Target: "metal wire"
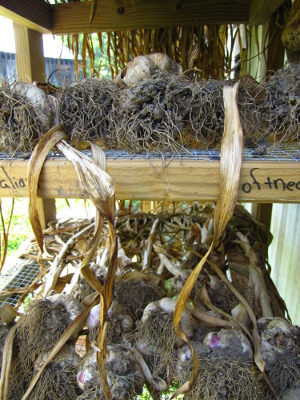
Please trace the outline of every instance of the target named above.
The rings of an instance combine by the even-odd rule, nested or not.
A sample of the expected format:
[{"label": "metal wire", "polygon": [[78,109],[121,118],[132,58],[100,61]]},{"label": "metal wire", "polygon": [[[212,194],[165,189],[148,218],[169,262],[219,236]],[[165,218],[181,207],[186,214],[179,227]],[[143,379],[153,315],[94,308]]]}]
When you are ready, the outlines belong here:
[{"label": "metal wire", "polygon": [[[206,150],[198,149],[187,149],[186,151],[177,153],[166,152],[164,153],[148,153],[134,154],[119,150],[105,150],[106,158],[114,160],[119,159],[127,159],[131,160],[138,159],[162,159],[171,160],[171,159],[204,161],[215,160],[220,160],[220,149],[210,149]],[[269,149],[260,148],[256,149],[252,148],[243,149],[243,161],[251,161],[255,160],[264,161],[292,161],[299,162],[300,158],[300,145],[294,146],[286,146],[279,148],[274,148],[270,147]],[[0,159],[29,159],[31,155],[22,153],[17,153],[14,158],[9,158],[5,153],[0,153]],[[59,151],[51,151],[48,155],[48,159],[55,159],[64,157]],[[81,153],[91,157],[91,150],[85,150]]]},{"label": "metal wire", "polygon": [[[8,273],[0,276],[0,286],[1,290],[9,290],[15,288],[17,289],[28,286],[33,282],[37,275],[39,271],[39,266],[35,261],[23,259],[19,259],[17,265],[11,268]],[[5,303],[10,305],[15,306],[17,302],[21,295],[17,294],[11,294],[0,297],[0,307],[2,307]]]}]

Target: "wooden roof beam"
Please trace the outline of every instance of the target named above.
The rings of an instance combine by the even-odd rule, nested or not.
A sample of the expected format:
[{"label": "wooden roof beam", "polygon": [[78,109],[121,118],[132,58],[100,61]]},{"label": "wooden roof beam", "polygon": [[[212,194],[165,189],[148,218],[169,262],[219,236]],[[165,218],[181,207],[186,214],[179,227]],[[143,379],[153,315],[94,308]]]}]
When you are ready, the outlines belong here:
[{"label": "wooden roof beam", "polygon": [[16,23],[20,25],[24,26],[30,29],[43,33],[51,33],[52,24],[53,18],[53,8],[43,0],[0,0],[0,15],[1,15],[12,20]]},{"label": "wooden roof beam", "polygon": [[231,23],[247,23],[249,16],[249,0],[191,0],[187,1],[179,0],[103,0],[98,1],[92,21],[90,22],[92,2],[74,2],[66,4],[57,4],[53,6],[54,14],[52,32],[55,34],[72,34],[105,31],[128,30],[169,27],[204,25],[212,25]]},{"label": "wooden roof beam", "polygon": [[250,0],[249,23],[249,24],[254,25],[260,25],[264,24],[279,7],[283,4],[284,0],[268,0],[270,1],[262,0]]},{"label": "wooden roof beam", "polygon": [[262,24],[277,10],[284,0],[173,0],[134,0],[101,0],[97,5],[92,21],[90,23],[92,2],[74,2],[67,4],[48,5],[44,0],[0,0],[0,14],[25,27],[44,33],[64,34],[73,33],[82,33],[102,31],[129,30],[168,27],[223,24],[228,23],[248,23],[257,25]]}]

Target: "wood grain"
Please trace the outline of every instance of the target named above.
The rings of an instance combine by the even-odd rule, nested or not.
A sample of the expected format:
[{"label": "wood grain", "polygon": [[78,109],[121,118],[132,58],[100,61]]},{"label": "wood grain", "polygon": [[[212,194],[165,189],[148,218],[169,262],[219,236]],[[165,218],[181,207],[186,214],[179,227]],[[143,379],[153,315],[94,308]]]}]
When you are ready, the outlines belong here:
[{"label": "wood grain", "polygon": [[91,2],[77,2],[65,4],[58,4],[53,7],[54,13],[52,31],[55,34],[77,33],[120,30],[129,30],[167,27],[188,26],[210,24],[245,23],[248,21],[249,13],[249,0],[191,0],[187,1],[173,0],[154,0],[150,1],[146,0],[100,0],[97,4],[92,22],[90,24]]},{"label": "wood grain", "polygon": [[43,0],[0,0],[0,15],[10,19],[19,24],[31,29],[44,33],[49,33],[52,25],[52,21],[53,11],[52,7]]},{"label": "wood grain", "polygon": [[263,24],[285,0],[249,0],[233,0],[191,0],[187,1],[173,0],[112,0],[98,0],[92,24],[90,21],[92,2],[75,2],[67,4],[48,5],[44,0],[0,0],[0,14],[23,26],[43,33],[66,34],[90,32],[155,28],[200,25],[207,24],[214,25],[232,23],[249,23],[255,25]]},{"label": "wood grain", "polygon": [[[187,201],[216,201],[219,193],[219,161],[184,161],[174,160],[166,167],[162,167],[162,160],[124,159],[115,160],[107,159],[107,172],[114,177],[116,185],[116,199]],[[300,162],[266,162],[247,161],[242,164],[241,179],[238,200],[243,202],[278,203],[300,203]],[[38,196],[45,198],[85,198],[80,188],[79,181],[71,163],[63,159],[47,159],[42,170],[39,183]],[[28,161],[24,160],[5,161],[0,162],[0,197],[28,197],[26,177]]]}]

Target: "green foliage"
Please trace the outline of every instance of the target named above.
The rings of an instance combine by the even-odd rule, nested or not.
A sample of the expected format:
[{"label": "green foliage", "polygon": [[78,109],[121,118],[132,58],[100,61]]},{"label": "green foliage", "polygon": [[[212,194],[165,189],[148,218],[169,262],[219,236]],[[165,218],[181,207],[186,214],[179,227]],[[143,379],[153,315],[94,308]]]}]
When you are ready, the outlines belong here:
[{"label": "green foliage", "polygon": [[20,245],[26,241],[30,236],[28,235],[18,235],[11,234],[10,236],[9,234],[8,246],[8,250],[7,255],[9,256],[13,254],[19,249]]},{"label": "green foliage", "polygon": [[[169,399],[172,394],[175,393],[179,386],[177,382],[173,382],[167,391],[161,394],[160,400],[165,400]],[[147,385],[144,385],[143,392],[142,394],[135,397],[134,400],[153,400],[153,398],[149,392],[146,386]],[[183,395],[180,395],[176,397],[177,400],[185,398],[183,396]]]},{"label": "green foliage", "polygon": [[[28,199],[15,199],[14,209],[10,229],[8,239],[8,250],[7,255],[9,256],[16,252],[19,248],[21,244],[29,238],[32,234],[32,232],[28,216]],[[11,199],[3,198],[2,201],[2,209],[4,220],[5,226],[7,227],[11,210],[11,205],[12,203]],[[3,238],[3,233],[1,235]]]}]

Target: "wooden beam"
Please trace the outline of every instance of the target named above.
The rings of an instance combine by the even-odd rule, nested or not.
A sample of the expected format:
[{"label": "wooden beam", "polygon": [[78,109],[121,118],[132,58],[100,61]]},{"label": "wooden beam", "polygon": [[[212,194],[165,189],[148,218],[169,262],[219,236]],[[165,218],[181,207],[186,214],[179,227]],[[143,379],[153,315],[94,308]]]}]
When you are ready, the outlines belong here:
[{"label": "wooden beam", "polygon": [[54,14],[52,30],[53,34],[69,34],[105,31],[128,30],[169,27],[203,25],[209,24],[246,23],[249,17],[249,0],[191,0],[187,1],[181,0],[100,0],[97,4],[92,22],[90,22],[91,10],[92,2],[74,2],[66,4],[57,4],[53,6]]},{"label": "wooden beam", "polygon": [[248,0],[213,0],[209,1],[203,0],[154,0],[150,1],[144,0],[102,0],[98,2],[92,22],[90,23],[91,10],[92,2],[77,2],[49,5],[43,0],[0,0],[0,14],[23,26],[40,32],[61,34],[105,31],[155,28],[168,27],[202,25],[207,24],[248,23],[256,25],[264,23],[278,8],[285,0],[250,0],[250,9]]},{"label": "wooden beam", "polygon": [[[162,167],[162,161],[157,159],[150,160],[140,159],[107,159],[107,171],[115,179],[116,199],[186,201],[216,201],[219,194],[219,161],[188,161],[172,160],[167,167]],[[245,161],[242,166],[240,186],[238,200],[244,202],[253,202],[266,203],[277,202],[300,203],[300,163],[291,161],[272,162],[266,161]],[[43,167],[39,181],[38,196],[46,198],[86,198],[80,186],[77,176],[72,164],[64,158],[47,159]],[[26,180],[28,160],[0,160],[0,197],[28,197],[27,178]]]},{"label": "wooden beam", "polygon": [[53,11],[52,7],[43,0],[0,0],[0,15],[10,19],[19,24],[31,29],[44,33],[51,33]]},{"label": "wooden beam", "polygon": [[283,4],[284,0],[250,0],[249,20],[249,24],[252,25],[260,25],[264,24],[277,9]]}]

